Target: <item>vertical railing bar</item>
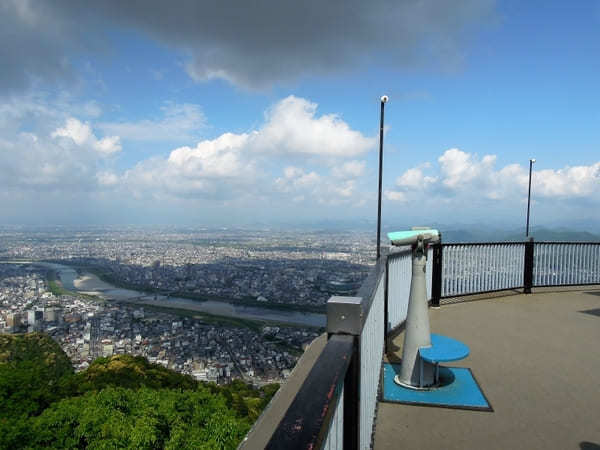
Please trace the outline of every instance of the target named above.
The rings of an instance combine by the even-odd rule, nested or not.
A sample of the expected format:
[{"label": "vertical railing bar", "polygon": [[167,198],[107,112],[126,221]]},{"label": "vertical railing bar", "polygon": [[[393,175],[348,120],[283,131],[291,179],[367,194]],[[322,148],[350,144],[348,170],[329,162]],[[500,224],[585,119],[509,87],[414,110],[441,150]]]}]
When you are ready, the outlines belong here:
[{"label": "vertical railing bar", "polygon": [[551,284],[555,283],[553,278],[555,273],[553,268],[554,266],[554,250],[553,246],[550,246],[546,244],[543,244],[545,248],[548,255],[548,279],[547,284]]},{"label": "vertical railing bar", "polygon": [[472,289],[474,292],[478,292],[479,290],[477,286],[479,270],[479,257],[478,259],[479,251],[479,246],[473,246],[472,249],[472,277],[473,281],[472,285]]},{"label": "vertical railing bar", "polygon": [[564,276],[566,269],[564,259],[564,245],[558,243],[557,248],[557,266],[556,264],[558,280],[558,285],[560,285],[564,284]]},{"label": "vertical railing bar", "polygon": [[468,246],[464,246],[463,248],[462,269],[463,289],[463,293],[469,293],[468,286],[468,262],[469,250]]},{"label": "vertical railing bar", "polygon": [[555,254],[554,247],[546,244],[544,244],[544,246],[549,256],[548,269],[549,269],[548,284],[553,284],[555,283],[554,276],[555,276],[554,265]]},{"label": "vertical railing bar", "polygon": [[596,282],[600,282],[600,245],[596,245],[596,255],[594,256],[594,260],[596,263],[596,267],[594,271],[595,276],[594,277],[593,282],[598,283]]},{"label": "vertical railing bar", "polygon": [[464,260],[465,264],[464,271],[465,281],[465,285],[466,293],[468,293],[472,292],[470,283],[470,279],[469,270],[471,253],[469,245],[464,247],[465,253]]},{"label": "vertical railing bar", "polygon": [[466,274],[468,281],[468,290],[471,294],[474,290],[472,284],[472,253],[472,247],[466,247],[466,249],[468,253],[466,260],[468,263],[466,269]]},{"label": "vertical railing bar", "polygon": [[576,284],[577,282],[577,268],[578,264],[577,257],[577,245],[575,244],[576,245],[572,245],[573,264],[572,265],[573,269],[572,271],[573,273],[572,280],[571,284]]},{"label": "vertical railing bar", "polygon": [[459,292],[459,270],[458,266],[459,262],[459,254],[458,254],[460,247],[454,247],[454,257],[453,261],[454,267],[454,284],[453,295],[457,295]]},{"label": "vertical railing bar", "polygon": [[590,273],[589,269],[589,265],[591,261],[590,254],[591,245],[587,245],[589,246],[585,246],[585,268],[586,266],[585,272],[586,276],[584,278],[584,283],[589,283],[589,273]]},{"label": "vertical railing bar", "polygon": [[516,287],[517,280],[516,279],[515,256],[515,252],[516,246],[511,246],[510,249],[510,258],[511,278],[511,287]]},{"label": "vertical railing bar", "polygon": [[576,257],[575,270],[575,281],[573,281],[577,284],[581,284],[581,278],[582,258],[582,254],[581,252],[582,248],[581,244],[577,244],[579,245],[575,245],[575,253]]},{"label": "vertical railing bar", "polygon": [[561,276],[562,270],[560,271],[557,269],[559,268],[561,264],[560,259],[560,245],[557,244],[552,246],[554,253],[555,264],[554,265],[556,280],[556,285],[561,285],[562,283]]},{"label": "vertical railing bar", "polygon": [[559,246],[553,245],[548,245],[549,248],[551,248],[552,254],[552,258],[553,264],[552,262],[553,278],[553,284],[559,285],[560,283],[560,275],[557,269],[559,265]]},{"label": "vertical railing bar", "polygon": [[467,245],[462,247],[461,268],[461,276],[462,292],[463,294],[468,293],[468,288],[467,284],[468,280],[467,273],[468,253],[468,249]]},{"label": "vertical railing bar", "polygon": [[[549,275],[548,253],[546,247],[543,243],[541,247],[540,245],[540,251],[543,252],[542,254],[544,258],[543,264],[543,270],[544,270],[542,279],[540,283],[541,284],[550,284]],[[542,269],[541,267],[535,272],[540,272]]]},{"label": "vertical railing bar", "polygon": [[569,247],[569,284],[573,284],[573,276],[574,272],[573,268],[574,264],[574,255],[573,248],[570,244]]},{"label": "vertical railing bar", "polygon": [[482,272],[482,282],[483,290],[485,291],[489,290],[489,272],[490,274],[489,267],[489,249],[486,245],[485,247],[482,246],[483,269]]},{"label": "vertical railing bar", "polygon": [[514,259],[514,254],[515,246],[513,245],[514,246],[510,246],[508,255],[509,255],[510,278],[510,283],[512,289],[516,286],[515,283]]},{"label": "vertical railing bar", "polygon": [[509,277],[510,271],[508,265],[508,255],[507,257],[509,247],[504,245],[502,250],[503,256],[503,280],[504,288],[508,288],[511,287],[511,282],[510,284]]},{"label": "vertical railing bar", "polygon": [[498,257],[500,265],[499,271],[500,270],[499,277],[500,281],[499,284],[498,289],[502,289],[506,288],[505,275],[504,270],[505,272],[505,267],[504,252],[505,246],[501,245],[500,247],[499,245],[499,253]]},{"label": "vertical railing bar", "polygon": [[544,244],[536,244],[536,256],[539,251],[539,257],[535,257],[538,263],[534,265],[534,273],[535,275],[534,280],[535,284],[543,285],[548,284],[549,280],[548,259],[549,256],[546,248]]},{"label": "vertical railing bar", "polygon": [[464,263],[464,246],[460,246],[462,247],[459,247],[459,257],[457,258],[458,266],[458,277],[459,283],[458,294],[464,294],[465,292],[464,281],[464,271],[463,267]]},{"label": "vertical railing bar", "polygon": [[498,262],[497,258],[498,252],[498,245],[494,245],[492,249],[493,250],[494,272],[494,279],[493,288],[494,290],[498,289],[499,279]]},{"label": "vertical railing bar", "polygon": [[587,268],[587,272],[586,283],[591,283],[591,276],[590,276],[592,272],[591,270],[592,260],[592,255],[593,245],[588,245],[590,246],[586,246],[587,254],[587,262],[586,264]]},{"label": "vertical railing bar", "polygon": [[481,246],[477,244],[476,249],[476,278],[477,276],[475,285],[478,292],[482,291],[481,290],[480,284],[481,278],[481,271],[482,269],[480,260],[481,254]]},{"label": "vertical railing bar", "polygon": [[449,295],[451,296],[455,294],[455,257],[454,253],[455,247],[449,247],[449,256],[448,262],[449,262],[448,266],[449,270]]},{"label": "vertical railing bar", "polygon": [[495,244],[494,248],[494,252],[495,274],[495,281],[494,290],[495,290],[499,289],[500,285],[500,270],[498,257],[499,253],[500,246]]},{"label": "vertical railing bar", "polygon": [[562,285],[567,284],[568,263],[567,262],[567,248],[564,244],[560,244],[559,249],[560,249],[559,256],[559,262],[557,268],[561,276],[560,284]]},{"label": "vertical railing bar", "polygon": [[578,251],[579,245],[575,244],[572,246],[573,250],[573,277],[572,284],[577,284],[578,282],[579,268],[579,255]]}]

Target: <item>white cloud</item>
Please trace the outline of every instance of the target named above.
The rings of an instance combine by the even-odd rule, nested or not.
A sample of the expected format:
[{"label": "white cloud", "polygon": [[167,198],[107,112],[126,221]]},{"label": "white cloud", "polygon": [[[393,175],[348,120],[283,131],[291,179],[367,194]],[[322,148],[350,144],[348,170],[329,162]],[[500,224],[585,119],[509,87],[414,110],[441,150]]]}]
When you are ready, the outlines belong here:
[{"label": "white cloud", "polygon": [[139,196],[147,194],[158,195],[165,193],[172,196],[223,198],[232,197],[246,189],[251,188],[257,174],[254,161],[248,159],[244,148],[249,136],[245,134],[238,135],[230,133],[226,133],[213,140],[205,140],[200,142],[194,147],[181,147],[171,151],[168,158],[153,158],[140,162],[133,168],[125,172],[123,180],[126,186]]},{"label": "white cloud", "polygon": [[115,173],[107,171],[103,171],[96,174],[96,178],[98,182],[101,186],[113,186],[117,185],[119,181],[119,177]]},{"label": "white cloud", "polygon": [[111,162],[110,156],[121,150],[119,138],[115,136],[99,138],[93,133],[92,125],[75,118],[70,112],[86,115],[84,111],[90,108],[95,111],[91,103],[75,103],[67,94],[60,93],[51,100],[41,95],[14,96],[0,105],[0,188],[10,190],[12,194],[36,192],[61,192],[65,193],[90,192],[99,187],[99,179],[96,173],[105,169],[105,165]]},{"label": "white cloud", "polygon": [[55,138],[61,137],[70,139],[78,146],[87,146],[104,155],[110,155],[121,150],[120,138],[117,136],[110,136],[100,139],[95,136],[92,131],[89,123],[83,123],[75,118],[71,117],[67,119],[64,127],[56,129],[51,136]]},{"label": "white cloud", "polygon": [[278,154],[289,154],[349,158],[365,153],[376,145],[376,139],[363,136],[360,132],[351,129],[349,125],[338,116],[334,114],[316,116],[317,104],[304,99],[293,96],[289,96],[274,105],[266,114],[266,124],[252,137],[252,146],[254,151]]},{"label": "white cloud", "polygon": [[385,190],[384,193],[384,197],[389,200],[391,201],[400,202],[406,202],[408,199],[405,193],[404,193],[400,191],[389,190]]},{"label": "white cloud", "polygon": [[[390,199],[407,198],[418,199],[422,193],[441,199],[454,200],[458,203],[477,200],[519,200],[527,195],[528,181],[528,167],[513,163],[496,170],[496,155],[486,155],[480,159],[477,155],[468,153],[456,148],[447,150],[438,158],[439,166],[437,176],[425,175],[422,166],[406,170],[395,182],[403,195],[390,194]],[[532,190],[535,199],[545,199],[595,197],[600,199],[600,162],[587,166],[579,166],[554,169],[534,170],[532,178]]]},{"label": "white cloud", "polygon": [[321,175],[314,171],[307,172],[304,168],[290,166],[283,169],[283,176],[276,179],[274,183],[277,191],[290,195],[294,202],[304,201],[324,205],[341,205],[346,204],[360,206],[365,202],[364,192],[361,192],[358,188],[358,183],[356,179],[337,179],[330,174],[325,175]]},{"label": "white cloud", "polygon": [[483,175],[490,171],[496,161],[496,156],[492,155],[487,155],[479,162],[477,157],[456,148],[453,148],[445,151],[443,155],[438,158],[442,174],[443,184],[452,189],[459,189],[478,179]]},{"label": "white cloud", "polygon": [[535,192],[547,197],[580,197],[593,196],[600,197],[600,161],[590,166],[584,166],[566,167],[562,169],[556,170],[547,169],[534,172],[533,178],[532,182],[535,188]]},{"label": "white cloud", "polygon": [[352,160],[333,167],[331,172],[334,177],[343,179],[346,178],[355,178],[363,176],[365,174],[366,162],[362,161]]},{"label": "white cloud", "polygon": [[241,153],[248,139],[248,135],[244,134],[238,135],[230,133],[226,133],[213,140],[207,140],[199,142],[195,148],[183,147],[176,149],[171,152],[167,162],[169,166],[175,168],[180,173],[185,176],[194,177],[227,178],[244,176],[244,172],[249,169],[246,162],[242,161]]},{"label": "white cloud", "polygon": [[270,166],[279,162],[286,162],[289,158],[310,155],[319,167],[334,160],[338,163],[326,179],[315,171],[291,166],[285,167],[283,176],[274,181],[278,192],[293,195],[296,200],[303,198],[322,203],[347,199],[356,193],[356,179],[365,173],[365,162],[356,160],[343,161],[349,157],[366,152],[373,145],[373,139],[367,138],[334,115],[316,116],[317,105],[301,98],[290,96],[275,104],[266,114],[264,124],[255,131],[240,134],[226,133],[214,139],[201,141],[194,147],[183,147],[172,150],[167,158],[155,158],[141,162],[125,174],[126,185],[140,195],[146,192],[153,195],[161,191],[173,195],[217,197],[221,198],[238,196],[242,189],[246,195],[259,194],[270,189],[268,180],[257,181]]},{"label": "white cloud", "polygon": [[145,119],[133,122],[103,122],[98,124],[98,128],[109,134],[117,135],[124,139],[139,141],[182,141],[194,139],[198,134],[198,132],[206,127],[206,118],[199,105],[193,104],[183,104],[167,103],[161,109],[163,116],[153,120]]},{"label": "white cloud", "polygon": [[414,189],[424,189],[429,185],[436,182],[437,178],[429,176],[423,175],[423,170],[419,167],[409,169],[402,174],[396,181],[397,186],[405,188]]}]

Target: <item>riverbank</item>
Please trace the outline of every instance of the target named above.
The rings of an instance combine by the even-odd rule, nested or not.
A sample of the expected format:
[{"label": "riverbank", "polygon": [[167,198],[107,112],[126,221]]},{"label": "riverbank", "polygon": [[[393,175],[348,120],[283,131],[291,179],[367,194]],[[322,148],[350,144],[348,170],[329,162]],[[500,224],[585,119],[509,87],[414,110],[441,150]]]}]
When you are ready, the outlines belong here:
[{"label": "riverbank", "polygon": [[[272,309],[276,310],[305,313],[326,314],[326,306],[300,305],[258,301],[252,297],[248,297],[240,299],[226,298],[217,296],[196,294],[184,291],[167,292],[170,297],[177,297],[204,302],[208,301],[230,303],[242,306]],[[84,265],[61,260],[60,262],[51,260],[46,262],[54,264],[60,264],[71,267],[79,271],[85,271],[94,274],[101,280],[117,288],[138,291],[150,295],[167,295],[167,293],[163,290],[143,285],[131,284],[119,279],[103,268],[95,265]]]},{"label": "riverbank", "polygon": [[266,325],[304,328],[306,327],[324,329],[326,321],[324,314],[267,308],[263,305],[257,306],[248,306],[222,301],[202,300],[168,296],[156,293],[152,294],[120,288],[103,281],[96,275],[87,271],[87,266],[68,265],[47,261],[33,261],[29,260],[7,261],[0,262],[19,264],[32,264],[42,267],[49,275],[49,284],[56,295],[74,295],[88,298],[95,301],[119,302],[133,304],[148,307],[162,308],[173,312],[188,311],[192,314],[203,315],[211,320],[215,320],[220,317],[228,323],[240,323],[246,326],[247,322],[255,322],[254,328]]},{"label": "riverbank", "polygon": [[60,278],[55,270],[51,268],[46,268],[46,280],[48,287],[48,289],[53,295],[58,296],[65,295],[83,297],[87,299],[102,303],[106,303],[106,300],[96,295],[92,295],[76,291],[69,290],[64,287]]}]

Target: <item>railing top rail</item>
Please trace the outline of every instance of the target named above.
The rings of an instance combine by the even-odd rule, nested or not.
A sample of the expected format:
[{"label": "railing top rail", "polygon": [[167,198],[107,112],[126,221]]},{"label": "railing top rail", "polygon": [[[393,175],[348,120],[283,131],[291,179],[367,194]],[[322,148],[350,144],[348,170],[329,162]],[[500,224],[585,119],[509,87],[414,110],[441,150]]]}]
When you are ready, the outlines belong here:
[{"label": "railing top rail", "polygon": [[445,247],[452,246],[479,246],[502,245],[524,245],[528,241],[505,241],[503,242],[475,242],[453,243],[449,243],[445,242],[441,244]]},{"label": "railing top rail", "polygon": [[570,245],[574,244],[581,245],[600,245],[600,242],[588,241],[534,241],[534,244],[553,244]]},{"label": "railing top rail", "polygon": [[349,335],[332,335],[322,352],[271,438],[266,448],[288,450],[314,448],[319,448],[326,438],[339,396],[343,382],[354,352],[355,338]]}]

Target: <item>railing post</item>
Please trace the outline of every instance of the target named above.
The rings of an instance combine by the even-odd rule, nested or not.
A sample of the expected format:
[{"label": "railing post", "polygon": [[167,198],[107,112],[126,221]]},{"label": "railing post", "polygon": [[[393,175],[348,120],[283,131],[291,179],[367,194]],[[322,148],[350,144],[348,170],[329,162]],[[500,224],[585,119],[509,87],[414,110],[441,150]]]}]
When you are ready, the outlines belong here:
[{"label": "railing post", "polygon": [[524,272],[523,276],[524,288],[524,293],[530,295],[533,284],[533,277],[534,255],[534,241],[532,236],[529,241],[525,242],[524,263]]},{"label": "railing post", "polygon": [[332,296],[327,303],[327,329],[328,335],[337,334],[351,335],[355,337],[355,349],[344,383],[344,443],[343,448],[354,450],[359,448],[360,442],[360,371],[361,359],[359,342],[358,338],[362,331],[364,316],[362,301],[361,297]]},{"label": "railing post", "polygon": [[443,250],[442,243],[435,243],[432,247],[433,251],[432,274],[431,305],[434,307],[439,307],[441,298],[442,280],[443,251]]}]

